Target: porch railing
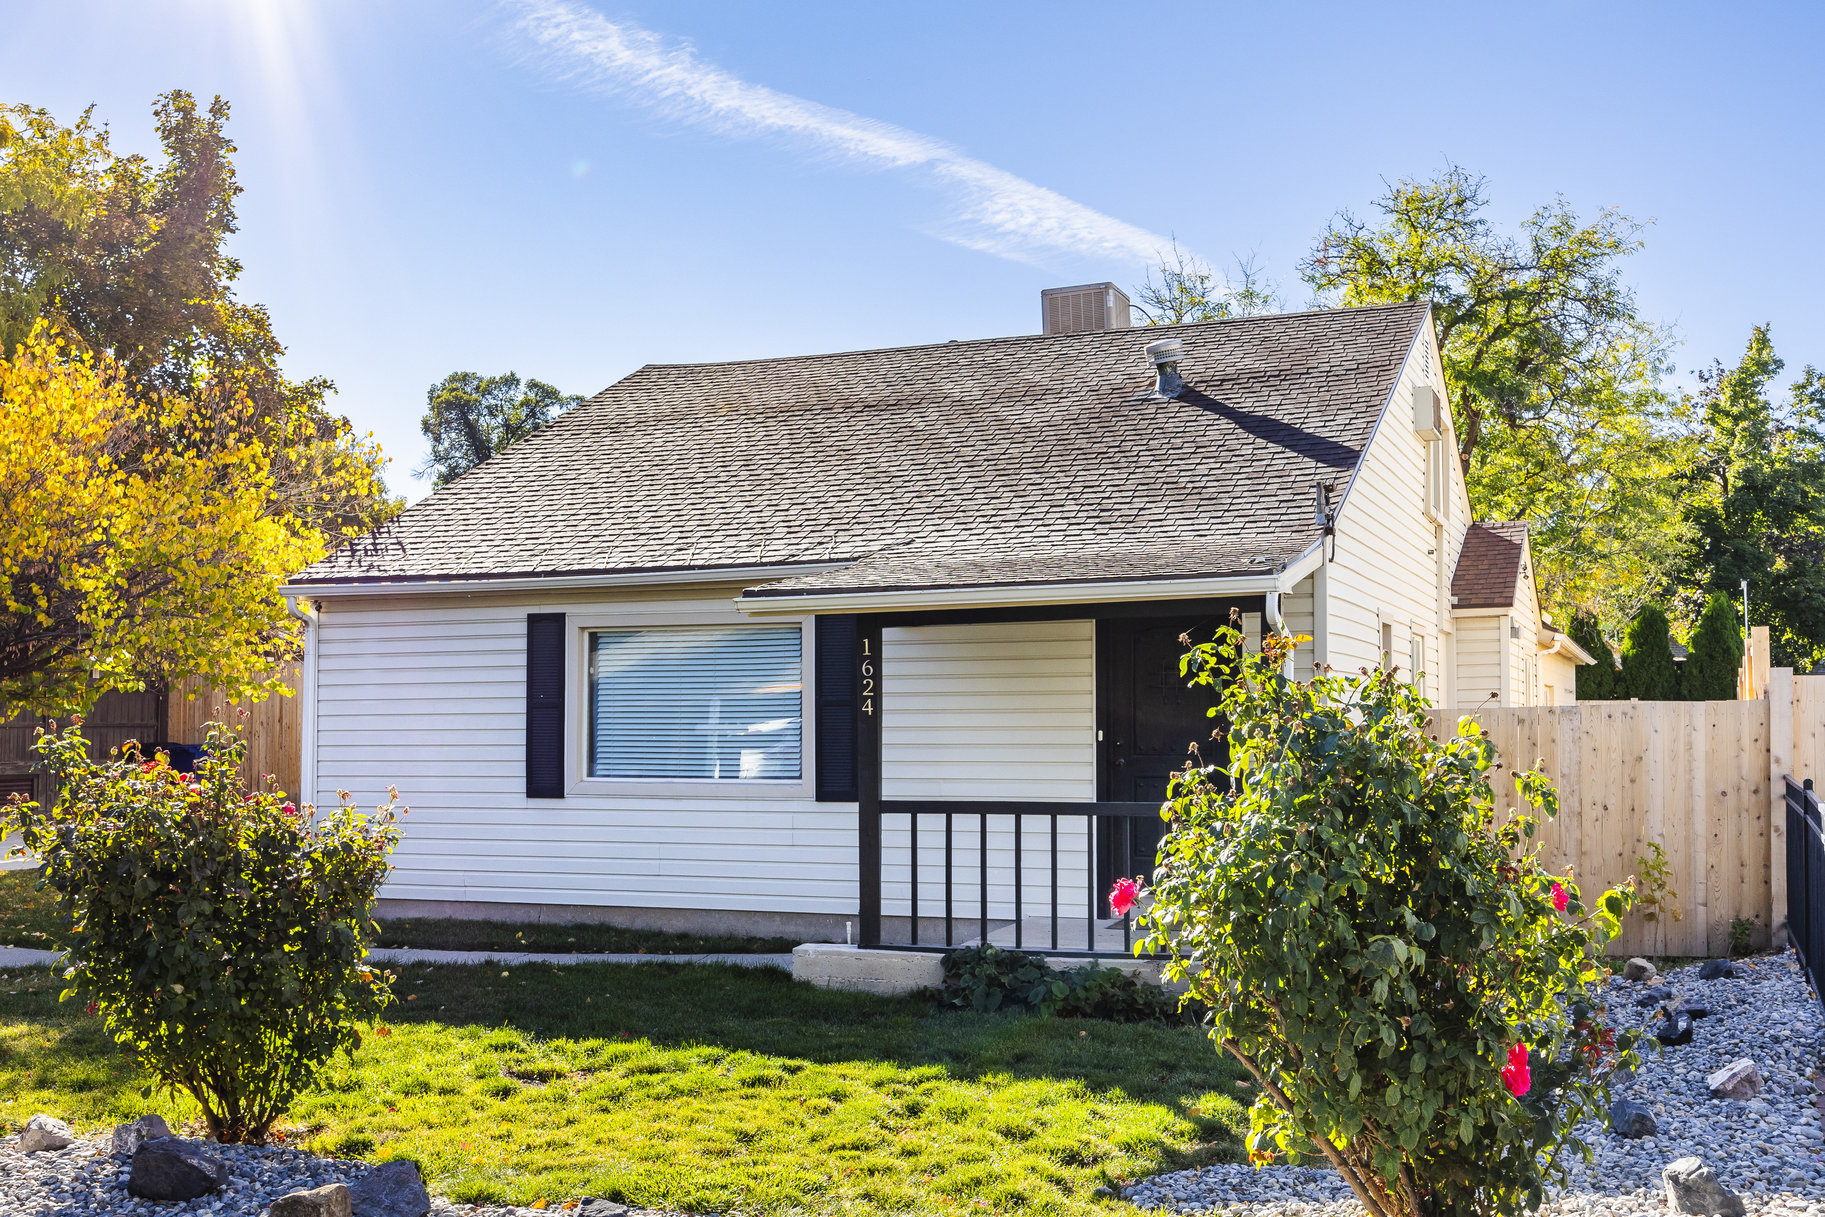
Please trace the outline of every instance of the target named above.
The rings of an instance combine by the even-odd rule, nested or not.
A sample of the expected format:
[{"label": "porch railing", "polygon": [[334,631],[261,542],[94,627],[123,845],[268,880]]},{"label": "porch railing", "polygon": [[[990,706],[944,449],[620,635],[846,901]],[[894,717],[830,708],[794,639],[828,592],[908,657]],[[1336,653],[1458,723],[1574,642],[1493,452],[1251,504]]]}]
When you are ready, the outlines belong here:
[{"label": "porch railing", "polygon": [[1157,803],[884,800],[861,809],[861,946],[935,952],[982,942],[1063,957],[1134,957],[1133,913],[1116,918],[1107,905],[1109,876],[1152,871],[1153,837],[1143,831],[1148,822],[1158,826],[1160,809]]},{"label": "porch railing", "polygon": [[1785,779],[1788,925],[1789,935],[1812,982],[1814,993],[1825,1002],[1825,830],[1822,826],[1820,805],[1810,778],[1801,783],[1789,776]]}]

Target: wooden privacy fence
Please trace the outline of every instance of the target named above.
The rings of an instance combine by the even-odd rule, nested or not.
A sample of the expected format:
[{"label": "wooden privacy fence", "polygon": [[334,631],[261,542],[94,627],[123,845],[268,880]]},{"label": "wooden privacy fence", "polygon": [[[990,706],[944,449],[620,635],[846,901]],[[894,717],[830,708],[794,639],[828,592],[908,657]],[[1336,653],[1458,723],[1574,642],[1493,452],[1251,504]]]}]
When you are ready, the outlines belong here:
[{"label": "wooden privacy fence", "polygon": [[[168,697],[167,739],[175,743],[202,744],[209,721],[221,721],[242,726],[249,747],[242,768],[243,780],[250,789],[261,787],[263,775],[274,775],[277,786],[295,797],[300,793],[302,718],[305,708],[300,697],[275,693],[258,699],[229,699],[194,679],[173,686]],[[299,686],[299,666],[291,663],[277,672],[282,682],[295,692]]]},{"label": "wooden privacy fence", "polygon": [[[1538,831],[1543,862],[1553,872],[1570,865],[1587,899],[1642,872],[1652,842],[1662,846],[1669,870],[1667,906],[1651,924],[1633,912],[1611,953],[1698,956],[1728,954],[1732,921],[1751,918],[1763,943],[1775,921],[1772,895],[1770,701],[1590,702],[1564,707],[1497,708],[1468,712],[1492,738],[1504,769],[1491,775],[1499,807],[1512,810],[1521,804],[1510,770],[1540,766],[1558,791],[1560,807],[1557,819],[1543,820]],[[1434,713],[1441,727],[1453,730],[1461,712],[1442,708]]]}]

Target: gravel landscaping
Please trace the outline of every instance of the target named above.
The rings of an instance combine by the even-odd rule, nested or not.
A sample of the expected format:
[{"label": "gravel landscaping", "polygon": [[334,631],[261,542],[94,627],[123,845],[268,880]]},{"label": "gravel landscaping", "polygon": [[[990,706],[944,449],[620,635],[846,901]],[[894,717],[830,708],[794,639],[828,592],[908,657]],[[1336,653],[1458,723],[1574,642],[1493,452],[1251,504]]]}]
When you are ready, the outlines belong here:
[{"label": "gravel landscaping", "polygon": [[[1576,1165],[1572,1186],[1542,1209],[1544,1214],[1664,1215],[1670,1211],[1661,1170],[1683,1157],[1699,1157],[1723,1186],[1740,1195],[1748,1213],[1780,1217],[1825,1217],[1825,1142],[1821,1141],[1820,1091],[1812,1079],[1825,1061],[1825,1019],[1792,952],[1735,962],[1734,975],[1700,980],[1701,964],[1678,969],[1644,982],[1612,978],[1607,997],[1616,1024],[1651,1029],[1661,1024],[1663,1007],[1707,1012],[1692,1019],[1692,1040],[1686,1044],[1643,1052],[1643,1068],[1618,1094],[1648,1109],[1658,1131],[1635,1139],[1624,1138],[1603,1124],[1588,1121],[1578,1132],[1596,1154],[1592,1166]],[[1186,1213],[1237,1213],[1282,1217],[1355,1217],[1363,1211],[1338,1176],[1326,1168],[1217,1166],[1150,1177],[1123,1189],[1123,1197],[1141,1208]],[[1708,1079],[1743,1059],[1751,1060],[1766,1084],[1747,1099],[1713,1097]],[[1718,1081],[1744,1093],[1740,1068]]]},{"label": "gravel landscaping", "polygon": [[[12,1217],[77,1217],[94,1214],[140,1217],[177,1217],[208,1214],[214,1217],[263,1217],[273,1199],[332,1183],[355,1183],[376,1168],[369,1163],[320,1157],[292,1149],[249,1146],[207,1146],[228,1168],[228,1182],[221,1191],[187,1202],[157,1202],[128,1195],[128,1155],[111,1153],[109,1143],[78,1139],[61,1149],[22,1153],[18,1134],[0,1139],[0,1212]],[[600,1200],[567,1209],[556,1201],[544,1210],[525,1207],[457,1204],[432,1197],[429,1211],[432,1217],[547,1217],[567,1213],[572,1217],[685,1217],[651,1210],[627,1208]],[[381,1217],[409,1217],[405,1213],[387,1212]]]}]

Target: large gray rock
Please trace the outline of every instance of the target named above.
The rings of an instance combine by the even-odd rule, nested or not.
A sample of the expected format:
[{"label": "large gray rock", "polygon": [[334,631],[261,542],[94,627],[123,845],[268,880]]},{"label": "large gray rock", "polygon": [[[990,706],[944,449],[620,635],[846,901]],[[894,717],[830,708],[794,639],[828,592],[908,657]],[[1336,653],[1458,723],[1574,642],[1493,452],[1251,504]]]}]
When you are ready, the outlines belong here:
[{"label": "large gray rock", "polygon": [[1707,980],[1734,977],[1737,973],[1737,969],[1730,959],[1712,959],[1701,965],[1697,973],[1698,980]]},{"label": "large gray rock", "polygon": [[625,1205],[599,1198],[584,1198],[572,1217],[624,1217],[629,1211]]},{"label": "large gray rock", "polygon": [[1753,1099],[1761,1093],[1765,1085],[1765,1079],[1752,1059],[1741,1057],[1707,1076],[1707,1085],[1711,1094],[1715,1098],[1746,1101]]},{"label": "large gray rock", "polygon": [[1637,982],[1651,982],[1657,977],[1657,970],[1653,964],[1645,958],[1633,957],[1626,961],[1622,974],[1625,980]]},{"label": "large gray rock", "polygon": [[352,1199],[350,1189],[342,1183],[332,1183],[313,1189],[291,1193],[275,1199],[269,1207],[268,1217],[352,1217]]},{"label": "large gray rock", "polygon": [[417,1164],[404,1160],[396,1160],[381,1165],[350,1185],[353,1217],[427,1217],[430,1210],[430,1200]]},{"label": "large gray rock", "polygon": [[145,1142],[135,1152],[129,1164],[128,1190],[133,1196],[158,1201],[186,1201],[220,1190],[228,1180],[227,1166],[199,1144],[175,1138],[162,1138]]},{"label": "large gray rock", "polygon": [[1663,1169],[1663,1182],[1666,1188],[1669,1205],[1674,1212],[1702,1217],[1744,1217],[1745,1209],[1742,1199],[1724,1187],[1717,1179],[1714,1171],[1696,1156],[1676,1160]]},{"label": "large gray rock", "polygon": [[1631,1139],[1654,1135],[1658,1132],[1657,1119],[1646,1105],[1635,1102],[1625,1097],[1619,1097],[1610,1104],[1609,1115],[1613,1131],[1620,1136]]},{"label": "large gray rock", "polygon": [[1670,1002],[1675,996],[1675,991],[1670,987],[1663,985],[1655,985],[1637,997],[1634,1003],[1637,1007],[1647,1007],[1663,1002]]},{"label": "large gray rock", "polygon": [[112,1135],[111,1153],[118,1155],[132,1155],[147,1141],[172,1137],[172,1133],[165,1120],[157,1114],[146,1114],[131,1123],[116,1126]]},{"label": "large gray rock", "polygon": [[27,1154],[64,1148],[73,1143],[74,1137],[66,1123],[48,1115],[38,1114],[31,1117],[22,1133],[19,1150]]}]

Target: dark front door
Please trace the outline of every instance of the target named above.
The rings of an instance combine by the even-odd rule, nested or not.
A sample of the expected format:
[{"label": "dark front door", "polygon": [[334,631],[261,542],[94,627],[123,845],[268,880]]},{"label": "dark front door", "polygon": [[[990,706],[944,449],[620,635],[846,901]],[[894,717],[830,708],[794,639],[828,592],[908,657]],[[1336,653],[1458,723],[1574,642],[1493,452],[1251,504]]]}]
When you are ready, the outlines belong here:
[{"label": "dark front door", "polygon": [[[1188,687],[1178,668],[1185,649],[1179,638],[1188,634],[1194,642],[1209,642],[1226,619],[1215,615],[1192,618],[1143,618],[1099,621],[1100,762],[1102,797],[1106,801],[1160,803],[1165,799],[1170,775],[1191,760],[1194,742],[1204,765],[1226,763],[1226,742],[1211,737],[1217,723],[1207,713],[1219,700],[1218,690],[1207,686]],[[1117,876],[1151,875],[1164,824],[1156,815],[1133,819],[1100,816],[1097,831],[1098,891],[1106,894]]]}]

